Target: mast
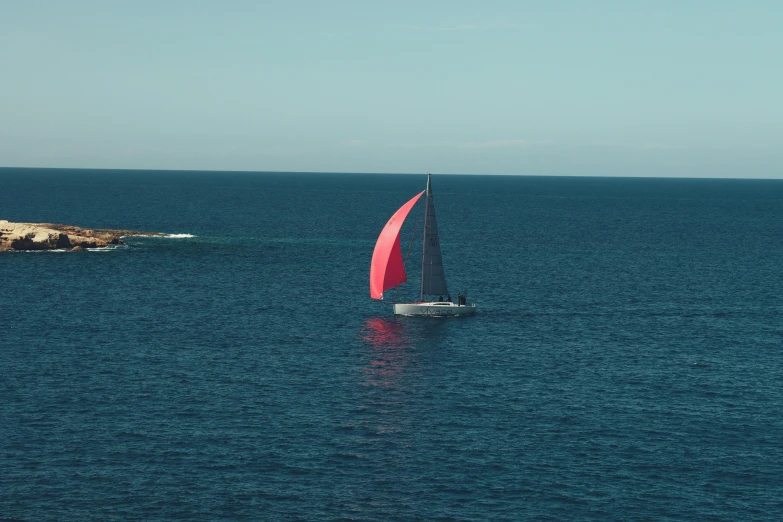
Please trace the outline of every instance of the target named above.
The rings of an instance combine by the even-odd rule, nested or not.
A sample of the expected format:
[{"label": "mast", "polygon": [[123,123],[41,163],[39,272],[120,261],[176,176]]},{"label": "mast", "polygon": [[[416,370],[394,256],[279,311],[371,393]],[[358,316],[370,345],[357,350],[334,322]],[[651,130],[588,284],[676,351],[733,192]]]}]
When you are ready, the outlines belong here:
[{"label": "mast", "polygon": [[429,215],[431,192],[431,187],[430,182],[431,174],[427,172],[427,183],[425,193],[425,206],[424,223],[422,237],[422,259],[421,282],[420,302],[423,302],[424,298],[425,272],[425,254],[429,225]]},{"label": "mast", "polygon": [[448,293],[443,266],[433,197],[431,187],[430,174],[428,173],[427,185],[425,193],[425,217],[423,231],[421,289],[420,300],[423,301],[425,295],[444,295]]}]

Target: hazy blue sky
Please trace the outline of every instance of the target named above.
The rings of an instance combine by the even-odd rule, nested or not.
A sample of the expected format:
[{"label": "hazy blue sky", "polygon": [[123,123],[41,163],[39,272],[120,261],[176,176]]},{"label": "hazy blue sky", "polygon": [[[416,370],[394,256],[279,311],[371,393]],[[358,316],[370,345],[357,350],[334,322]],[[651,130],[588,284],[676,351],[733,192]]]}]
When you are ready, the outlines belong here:
[{"label": "hazy blue sky", "polygon": [[523,174],[783,177],[783,2],[779,1],[497,1],[222,1],[0,0],[0,166],[471,173]]}]

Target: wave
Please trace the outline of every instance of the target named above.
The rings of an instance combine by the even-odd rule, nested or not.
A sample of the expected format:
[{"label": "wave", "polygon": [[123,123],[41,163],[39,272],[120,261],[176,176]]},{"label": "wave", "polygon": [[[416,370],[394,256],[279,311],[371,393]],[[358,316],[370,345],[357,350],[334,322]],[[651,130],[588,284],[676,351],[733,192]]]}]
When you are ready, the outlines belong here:
[{"label": "wave", "polygon": [[[83,251],[90,252],[101,252],[112,251],[114,250],[128,248],[128,245],[108,245],[104,247],[87,248]],[[71,252],[71,249],[42,249],[40,250],[11,250],[10,252],[37,253],[62,253]]]},{"label": "wave", "polygon": [[104,252],[127,248],[129,247],[126,245],[108,245],[104,247],[89,248],[85,249],[85,251],[90,252]]},{"label": "wave", "polygon": [[9,250],[8,252],[32,253],[46,252],[55,253],[59,253],[68,252],[71,250],[67,249],[43,249],[41,250]]},{"label": "wave", "polygon": [[134,234],[123,236],[121,236],[122,239],[131,238],[171,238],[175,239],[188,238],[193,238],[197,237],[196,235],[184,233],[176,233],[174,234],[157,234],[153,235],[139,234],[138,235]]}]

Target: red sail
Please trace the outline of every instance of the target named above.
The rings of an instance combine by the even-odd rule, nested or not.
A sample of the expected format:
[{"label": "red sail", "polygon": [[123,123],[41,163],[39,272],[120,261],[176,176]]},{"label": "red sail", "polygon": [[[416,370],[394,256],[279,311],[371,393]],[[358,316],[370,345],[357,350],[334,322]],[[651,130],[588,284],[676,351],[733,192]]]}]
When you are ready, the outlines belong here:
[{"label": "red sail", "polygon": [[373,254],[370,272],[370,294],[373,299],[382,299],[383,292],[406,281],[406,277],[400,244],[400,230],[404,221],[412,208],[425,191],[423,191],[411,199],[392,216],[378,237]]}]

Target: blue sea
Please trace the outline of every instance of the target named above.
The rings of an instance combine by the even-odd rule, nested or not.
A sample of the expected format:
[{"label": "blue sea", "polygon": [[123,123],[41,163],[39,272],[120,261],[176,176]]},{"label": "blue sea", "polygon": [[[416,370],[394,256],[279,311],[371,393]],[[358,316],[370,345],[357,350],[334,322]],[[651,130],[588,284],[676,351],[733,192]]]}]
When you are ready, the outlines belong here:
[{"label": "blue sea", "polygon": [[[465,288],[480,312],[467,318],[395,318],[389,304],[369,299],[369,266],[376,237],[392,213],[426,185],[426,175],[114,171],[1,169],[0,219],[163,232],[195,237],[128,238],[125,247],[79,253],[29,252],[0,254],[0,519],[32,521],[133,520],[778,520],[783,519],[783,180],[566,178],[434,175],[432,180],[446,276],[453,297]],[[399,301],[418,297],[420,243],[415,242]],[[415,220],[409,218],[401,240],[406,251]]]}]

